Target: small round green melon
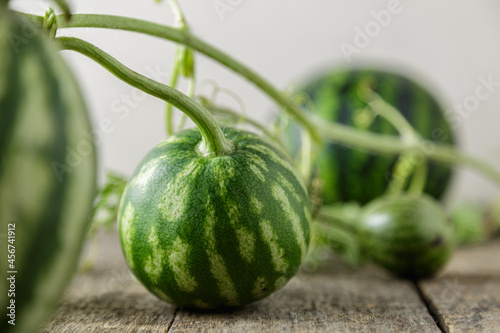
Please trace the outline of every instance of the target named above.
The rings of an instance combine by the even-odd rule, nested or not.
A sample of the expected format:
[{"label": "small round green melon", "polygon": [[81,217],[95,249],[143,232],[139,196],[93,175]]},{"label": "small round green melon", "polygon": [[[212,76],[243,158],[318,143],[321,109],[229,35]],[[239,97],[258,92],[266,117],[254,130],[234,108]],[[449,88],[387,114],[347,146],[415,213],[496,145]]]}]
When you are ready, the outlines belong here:
[{"label": "small round green melon", "polygon": [[120,206],[118,227],[122,248],[128,265],[140,282],[161,300],[182,307],[205,308],[209,309],[241,306],[263,298],[283,287],[297,272],[307,251],[310,237],[310,208],[307,191],[288,159],[272,145],[255,134],[227,127],[223,132],[235,145],[235,152],[229,155],[209,158],[198,155],[196,148],[203,138],[197,129],[186,130],[170,137],[158,145],[143,159],[125,190]]},{"label": "small round green melon", "polygon": [[393,274],[404,278],[417,279],[428,277],[434,275],[441,269],[451,256],[455,245],[453,227],[441,206],[428,195],[419,195],[406,194],[396,197],[391,196],[378,198],[365,207],[358,223],[359,239],[364,253],[376,263]]}]

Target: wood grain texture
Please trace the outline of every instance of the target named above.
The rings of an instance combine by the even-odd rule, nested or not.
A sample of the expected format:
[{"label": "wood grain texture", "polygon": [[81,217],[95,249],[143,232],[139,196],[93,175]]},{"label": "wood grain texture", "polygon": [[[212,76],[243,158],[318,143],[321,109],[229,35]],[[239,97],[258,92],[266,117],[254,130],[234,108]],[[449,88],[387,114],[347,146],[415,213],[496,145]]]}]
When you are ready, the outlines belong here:
[{"label": "wood grain texture", "polygon": [[448,332],[500,332],[500,238],[479,247],[474,247],[459,249],[445,271],[439,276],[433,279],[421,282],[419,286],[431,309],[439,321],[442,328]]},{"label": "wood grain texture", "polygon": [[116,234],[102,237],[99,259],[95,267],[92,271],[80,273],[74,279],[65,294],[57,310],[42,331],[44,333],[56,333],[63,332],[67,333],[94,332],[165,332],[174,320],[175,308],[160,301],[146,291],[131,275],[123,259]]},{"label": "wood grain texture", "polygon": [[[104,236],[99,262],[92,271],[78,274],[63,298],[58,309],[41,332],[219,332],[280,332],[440,332],[416,286],[409,282],[392,278],[372,265],[355,271],[332,259],[322,268],[312,274],[302,272],[280,291],[268,298],[232,312],[194,312],[179,310],[158,300],[147,292],[130,274],[122,257],[116,234]],[[444,272],[436,278],[418,283],[419,287],[429,306],[445,331],[454,332],[500,332],[500,238],[486,245],[459,250]]]},{"label": "wood grain texture", "polygon": [[368,269],[357,272],[342,272],[335,269],[341,266],[332,263],[329,269],[310,275],[302,274],[295,278],[283,289],[270,298],[251,305],[232,313],[198,313],[179,311],[169,332],[247,332],[264,331],[275,332],[279,331],[288,332],[440,332],[418,295],[413,285],[407,282],[395,280],[377,272]]},{"label": "wood grain texture", "polygon": [[154,298],[131,276],[122,257],[116,234],[103,237],[101,255],[96,267],[91,272],[81,273],[75,278],[54,315],[44,328],[43,332],[194,332],[301,331],[308,332],[440,332],[412,283],[392,278],[372,267],[354,271],[339,262],[331,261],[323,268],[313,274],[301,273],[282,290],[266,299],[230,313],[196,313],[178,310]]}]

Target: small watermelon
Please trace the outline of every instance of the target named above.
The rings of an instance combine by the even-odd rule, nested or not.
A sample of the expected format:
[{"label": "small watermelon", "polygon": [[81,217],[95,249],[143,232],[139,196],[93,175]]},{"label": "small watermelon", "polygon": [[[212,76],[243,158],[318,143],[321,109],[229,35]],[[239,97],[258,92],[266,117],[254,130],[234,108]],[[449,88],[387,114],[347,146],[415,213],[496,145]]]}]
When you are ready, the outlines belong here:
[{"label": "small watermelon", "polygon": [[56,44],[41,32],[41,28],[34,25],[16,13],[0,10],[0,239],[1,248],[0,267],[2,281],[0,285],[0,332],[35,332],[53,309],[76,268],[87,229],[96,187],[96,157],[93,137],[87,111],[79,88],[72,73],[58,52]]},{"label": "small watermelon", "polygon": [[[312,103],[312,111],[325,120],[336,122],[353,127],[359,130],[391,135],[397,135],[395,128],[386,120],[366,109],[367,104],[359,97],[357,90],[360,83],[369,80],[373,84],[372,88],[387,102],[399,110],[423,137],[437,142],[451,144],[455,142],[453,131],[445,117],[443,110],[432,94],[415,82],[398,74],[377,70],[358,69],[337,71],[322,77],[305,86],[297,95],[306,94]],[[379,155],[358,149],[339,145],[332,142],[326,144],[317,161],[319,176],[323,183],[322,195],[324,203],[329,204],[340,201],[344,202],[355,201],[364,204],[385,193],[397,157]],[[429,170],[425,192],[436,198],[441,198],[445,191],[452,175],[452,170],[448,167],[429,162]],[[296,153],[300,146],[300,136],[299,129],[295,124],[287,128],[287,136],[291,150]],[[311,103],[307,103],[303,106],[308,110]]]},{"label": "small watermelon", "polygon": [[365,207],[357,223],[359,242],[364,253],[376,263],[393,274],[403,278],[418,279],[432,276],[438,272],[445,264],[453,253],[455,242],[452,223],[447,217],[443,209],[434,199],[427,195],[405,194],[397,197],[387,196],[378,198],[371,202]]},{"label": "small watermelon", "polygon": [[155,147],[142,161],[125,189],[120,205],[118,229],[126,262],[139,281],[161,300],[181,307],[209,309],[242,306],[267,296],[284,286],[297,272],[307,251],[310,237],[310,208],[307,191],[289,160],[277,149],[255,134],[225,127],[224,135],[235,144],[236,151],[229,155],[208,158],[199,155],[196,148],[203,138],[197,129],[189,129],[170,137]]}]

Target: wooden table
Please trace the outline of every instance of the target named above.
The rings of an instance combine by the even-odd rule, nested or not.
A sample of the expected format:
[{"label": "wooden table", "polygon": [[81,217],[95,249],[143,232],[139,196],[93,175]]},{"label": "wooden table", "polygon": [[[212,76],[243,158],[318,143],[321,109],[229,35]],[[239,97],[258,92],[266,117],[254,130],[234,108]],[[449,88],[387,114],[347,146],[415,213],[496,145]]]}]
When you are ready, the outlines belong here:
[{"label": "wooden table", "polygon": [[198,313],[179,310],[158,300],[147,292],[130,274],[122,257],[116,234],[103,236],[100,260],[93,270],[76,276],[63,298],[59,307],[42,331],[47,333],[66,332],[252,332],[259,331],[284,332],[500,332],[500,238],[478,247],[463,248],[458,251],[444,272],[436,278],[416,284],[393,278],[371,265],[354,271],[336,260],[329,261],[324,267],[313,273],[300,273],[285,288],[266,299],[230,313]]}]

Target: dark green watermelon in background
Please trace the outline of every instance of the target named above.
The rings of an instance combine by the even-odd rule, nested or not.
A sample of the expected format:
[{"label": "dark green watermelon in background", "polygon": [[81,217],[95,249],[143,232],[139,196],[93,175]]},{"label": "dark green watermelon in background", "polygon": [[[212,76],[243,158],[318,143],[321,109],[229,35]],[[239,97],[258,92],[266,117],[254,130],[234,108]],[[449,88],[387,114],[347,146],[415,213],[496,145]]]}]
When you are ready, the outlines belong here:
[{"label": "dark green watermelon in background", "polygon": [[[453,131],[445,117],[443,110],[435,98],[420,85],[398,74],[377,70],[356,69],[337,71],[324,76],[309,84],[296,94],[308,94],[311,103],[305,103],[304,107],[324,119],[354,127],[361,130],[393,135],[397,135],[397,131],[388,121],[368,110],[367,105],[357,94],[357,88],[360,82],[369,79],[373,84],[372,88],[386,101],[398,109],[423,137],[438,142],[451,144],[455,142]],[[356,201],[363,204],[381,195],[386,191],[397,156],[393,156],[373,154],[369,152],[332,143],[327,143],[317,161],[319,176],[323,183],[323,203]],[[438,199],[443,196],[452,176],[452,170],[448,167],[429,162],[428,175],[425,192]],[[300,146],[299,127],[289,126],[287,130],[287,136],[292,152],[297,152]]]}]

